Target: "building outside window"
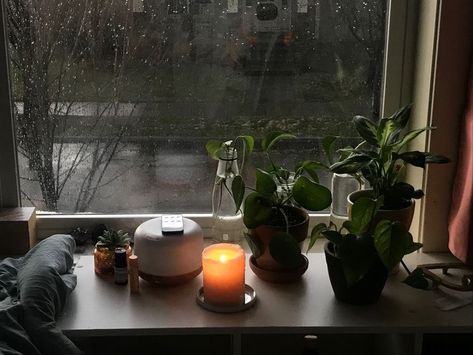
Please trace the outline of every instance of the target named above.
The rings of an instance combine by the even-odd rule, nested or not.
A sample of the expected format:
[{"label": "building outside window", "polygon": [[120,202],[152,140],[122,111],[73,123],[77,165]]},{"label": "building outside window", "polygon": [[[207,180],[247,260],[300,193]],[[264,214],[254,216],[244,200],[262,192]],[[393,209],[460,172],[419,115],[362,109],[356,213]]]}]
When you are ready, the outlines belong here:
[{"label": "building outside window", "polygon": [[[386,31],[386,2],[375,0],[338,1],[334,0],[282,1],[156,1],[150,0],[127,2],[115,0],[74,1],[4,0],[10,72],[22,206],[36,206],[39,211],[66,213],[88,212],[111,213],[210,212],[212,187],[216,165],[206,156],[205,143],[208,139],[235,137],[240,134],[251,134],[259,137],[272,130],[284,130],[296,134],[299,138],[281,145],[276,157],[291,169],[300,160],[322,160],[321,138],[329,134],[341,136],[341,144],[354,143],[355,132],[351,122],[353,115],[360,114],[376,119],[380,113]],[[264,161],[257,151],[252,162],[257,165]],[[328,185],[330,177],[327,172],[321,180]]]}]

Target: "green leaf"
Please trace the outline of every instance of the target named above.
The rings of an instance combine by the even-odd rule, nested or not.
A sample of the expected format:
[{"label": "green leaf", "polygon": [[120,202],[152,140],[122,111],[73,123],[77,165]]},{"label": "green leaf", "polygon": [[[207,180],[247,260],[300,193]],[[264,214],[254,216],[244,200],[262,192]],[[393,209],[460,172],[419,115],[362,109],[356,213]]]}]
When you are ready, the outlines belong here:
[{"label": "green leaf", "polygon": [[255,192],[248,195],[244,203],[244,213],[243,220],[245,225],[249,228],[254,228],[267,222],[271,217],[273,212],[272,207],[271,201],[264,196],[256,192]]},{"label": "green leaf", "polygon": [[245,155],[248,156],[252,153],[254,146],[254,139],[252,136],[246,135],[242,135],[244,136],[239,136],[235,139],[239,139],[243,140],[244,143]]},{"label": "green leaf", "polygon": [[416,268],[403,282],[410,286],[414,288],[425,290],[429,290],[429,282],[427,278],[425,276],[421,268]]},{"label": "green leaf", "polygon": [[391,117],[391,119],[395,122],[396,122],[400,129],[402,129],[406,127],[409,121],[412,107],[412,104],[409,104],[405,106],[396,111]]},{"label": "green leaf", "polygon": [[432,127],[427,127],[423,128],[410,131],[404,135],[404,136],[400,141],[396,142],[393,143],[393,148],[397,150],[398,151],[407,144],[411,141],[413,140],[417,137],[423,132],[432,129]]},{"label": "green leaf", "polygon": [[408,151],[410,152],[405,152],[401,154],[393,154],[394,158],[403,160],[405,162],[418,167],[425,168],[426,158],[426,153],[418,151]]},{"label": "green leaf", "polygon": [[296,138],[296,136],[292,134],[286,132],[280,131],[275,131],[277,132],[272,132],[268,134],[263,138],[262,143],[262,149],[264,152],[268,152],[274,144],[280,140],[285,139],[289,139]]},{"label": "green leaf", "polygon": [[410,246],[410,239],[412,237],[404,226],[399,222],[393,222],[385,220],[379,222],[375,229],[374,238],[374,244],[379,256],[383,263],[390,272],[401,260]]},{"label": "green leaf", "polygon": [[321,232],[327,230],[328,228],[325,223],[319,223],[312,229],[308,246],[307,251],[308,252],[314,245],[317,240],[318,239],[322,236]]},{"label": "green leaf", "polygon": [[[416,242],[412,242],[412,244],[408,245],[408,246],[405,252],[405,255],[409,254],[418,250],[423,247],[423,244],[421,243]],[[412,239],[412,236],[411,237]]]},{"label": "green leaf", "polygon": [[347,146],[343,148],[336,151],[339,153],[339,160],[340,162],[346,160],[351,154],[355,152],[356,149],[350,146]]},{"label": "green leaf", "polygon": [[354,233],[355,227],[353,227],[353,224],[351,220],[347,220],[343,222],[342,227],[342,228],[346,229],[349,233]]},{"label": "green leaf", "polygon": [[344,273],[348,286],[351,286],[360,280],[369,270],[373,265],[376,255],[376,251],[373,246],[373,241],[371,237],[362,237],[358,238],[352,234],[348,234],[343,238],[341,243],[337,247],[337,254],[342,261]]},{"label": "green leaf", "polygon": [[235,204],[236,209],[235,213],[239,213],[238,212],[243,201],[244,196],[245,192],[245,184],[242,177],[240,175],[236,175],[233,180],[231,188],[234,202]]},{"label": "green leaf", "polygon": [[219,154],[223,144],[223,142],[218,140],[209,140],[206,144],[206,149],[210,157],[211,157],[215,160],[219,160]]},{"label": "green leaf", "polygon": [[338,231],[330,230],[322,230],[320,233],[328,240],[334,244],[337,245],[341,244],[343,242],[344,238]]},{"label": "green leaf", "polygon": [[351,214],[351,219],[350,232],[357,235],[360,235],[367,231],[373,218],[378,210],[378,206],[376,201],[370,198],[366,197],[362,197],[355,201],[352,207]]},{"label": "green leaf", "polygon": [[244,235],[248,245],[254,257],[257,258],[261,256],[263,252],[261,243],[260,242],[258,238],[253,238],[251,234],[247,233],[244,234]]},{"label": "green leaf", "polygon": [[353,120],[355,125],[355,127],[361,137],[369,143],[374,146],[378,146],[377,133],[377,128],[375,124],[371,121],[365,117],[361,116],[355,116]]},{"label": "green leaf", "polygon": [[311,177],[313,181],[318,182],[319,182],[319,178],[317,172],[317,170],[322,168],[327,169],[327,167],[323,164],[319,162],[315,161],[303,161],[303,162],[299,164],[299,169],[300,168],[304,171]]},{"label": "green leaf", "polygon": [[271,174],[261,169],[257,168],[256,171],[256,191],[261,194],[267,196],[272,194],[277,190],[277,186]]},{"label": "green leaf", "polygon": [[271,239],[269,246],[269,250],[271,255],[277,262],[283,266],[288,269],[294,269],[298,267],[302,264],[303,259],[300,248],[297,242],[290,234],[283,232],[277,232]]},{"label": "green leaf", "polygon": [[388,118],[384,118],[380,120],[377,130],[377,139],[381,147],[384,146],[390,142],[397,131],[397,126],[393,120]]},{"label": "green leaf", "polygon": [[371,156],[364,154],[356,154],[350,156],[344,160],[336,163],[331,166],[330,169],[332,172],[340,174],[353,174],[358,173],[361,169],[369,164],[372,160]]},{"label": "green leaf", "polygon": [[322,139],[322,146],[328,161],[330,165],[333,164],[334,144],[338,137],[336,136],[327,136]]},{"label": "green leaf", "polygon": [[408,151],[410,152],[405,152],[401,154],[392,154],[396,159],[400,159],[410,164],[418,167],[425,168],[425,165],[431,163],[442,164],[450,162],[450,159],[444,156],[439,155],[431,154],[427,152],[413,151]]},{"label": "green leaf", "polygon": [[304,176],[300,176],[296,181],[293,188],[293,197],[295,201],[303,207],[309,210],[314,211],[319,211],[329,207],[332,201],[331,191],[322,185],[312,181],[308,178]]},{"label": "green leaf", "polygon": [[442,164],[449,163],[451,160],[447,157],[441,155],[437,155],[428,153],[426,153],[426,163],[431,164],[429,163]]}]

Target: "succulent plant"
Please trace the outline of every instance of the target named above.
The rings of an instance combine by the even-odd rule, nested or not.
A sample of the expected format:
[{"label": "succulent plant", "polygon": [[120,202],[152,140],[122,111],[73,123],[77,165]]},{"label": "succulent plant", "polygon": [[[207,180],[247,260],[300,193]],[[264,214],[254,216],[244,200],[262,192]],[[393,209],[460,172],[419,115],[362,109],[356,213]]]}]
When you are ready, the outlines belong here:
[{"label": "succulent plant", "polygon": [[109,247],[107,248],[114,249],[120,247],[126,247],[130,240],[127,233],[120,230],[117,231],[113,230],[105,230],[101,236],[99,236],[98,246]]}]

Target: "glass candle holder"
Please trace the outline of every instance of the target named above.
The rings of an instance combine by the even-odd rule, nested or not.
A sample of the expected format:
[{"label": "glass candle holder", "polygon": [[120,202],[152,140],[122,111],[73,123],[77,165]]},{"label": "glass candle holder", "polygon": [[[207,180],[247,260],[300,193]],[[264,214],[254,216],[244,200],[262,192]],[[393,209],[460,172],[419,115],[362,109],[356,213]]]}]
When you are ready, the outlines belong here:
[{"label": "glass candle holder", "polygon": [[245,284],[245,256],[244,251],[240,246],[235,244],[219,243],[205,248],[202,254],[203,278],[203,286],[205,302],[213,305],[230,307],[240,305],[244,303]]}]

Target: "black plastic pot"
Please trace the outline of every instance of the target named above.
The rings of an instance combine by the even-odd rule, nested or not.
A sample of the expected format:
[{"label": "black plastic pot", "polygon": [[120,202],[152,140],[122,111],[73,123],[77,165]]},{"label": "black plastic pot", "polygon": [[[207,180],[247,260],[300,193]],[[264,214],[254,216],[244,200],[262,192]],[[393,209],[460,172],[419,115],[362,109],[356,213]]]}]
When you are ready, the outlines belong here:
[{"label": "black plastic pot", "polygon": [[381,294],[387,279],[388,273],[382,261],[378,258],[374,263],[372,268],[367,272],[363,278],[353,285],[348,286],[344,273],[341,259],[334,254],[334,246],[332,242],[327,242],[324,248],[330,281],[336,298],[341,301],[351,304],[361,305],[372,304],[377,302]]}]

